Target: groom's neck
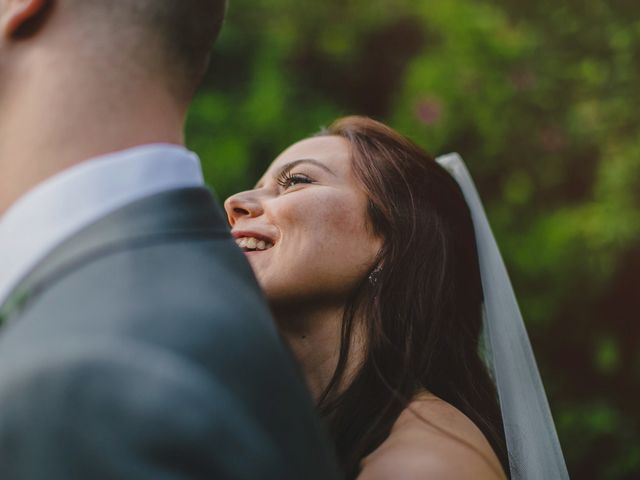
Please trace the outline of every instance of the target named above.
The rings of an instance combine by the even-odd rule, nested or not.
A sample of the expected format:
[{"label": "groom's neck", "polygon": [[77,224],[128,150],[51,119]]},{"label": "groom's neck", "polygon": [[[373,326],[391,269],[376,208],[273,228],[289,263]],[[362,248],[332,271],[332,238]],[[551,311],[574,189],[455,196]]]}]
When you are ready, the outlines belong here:
[{"label": "groom's neck", "polygon": [[0,216],[21,196],[40,182],[88,158],[148,143],[183,143],[182,131],[186,106],[179,105],[163,87],[151,78],[147,83],[138,78],[122,80],[111,72],[102,72],[93,65],[72,65],[69,70],[74,74],[63,74],[65,65],[43,63],[18,66],[7,81],[3,82],[0,100]]}]

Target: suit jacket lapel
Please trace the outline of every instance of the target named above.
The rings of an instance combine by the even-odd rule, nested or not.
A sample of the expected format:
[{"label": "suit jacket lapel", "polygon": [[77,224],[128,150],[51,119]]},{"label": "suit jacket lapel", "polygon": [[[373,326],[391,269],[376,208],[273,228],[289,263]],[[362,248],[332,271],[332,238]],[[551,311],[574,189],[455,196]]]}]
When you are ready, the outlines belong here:
[{"label": "suit jacket lapel", "polygon": [[223,213],[207,188],[185,188],[156,194],[127,205],[92,224],[65,241],[53,251],[19,282],[0,309],[0,325],[12,320],[30,302],[66,271],[71,271],[93,258],[117,250],[156,241],[184,237],[220,238],[229,236],[229,230]]}]

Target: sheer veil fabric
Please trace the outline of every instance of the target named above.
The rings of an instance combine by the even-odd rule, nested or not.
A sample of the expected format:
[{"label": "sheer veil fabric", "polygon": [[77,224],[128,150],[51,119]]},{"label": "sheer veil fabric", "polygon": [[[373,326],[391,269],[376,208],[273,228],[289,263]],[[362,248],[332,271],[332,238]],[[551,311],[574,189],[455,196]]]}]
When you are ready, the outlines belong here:
[{"label": "sheer veil fabric", "polygon": [[536,480],[569,479],[568,473],[541,378],[512,285],[477,191],[462,158],[456,153],[436,158],[437,162],[451,174],[460,186],[470,209],[475,231],[484,296],[483,314],[484,328],[485,359],[496,383],[503,420],[512,480]]}]

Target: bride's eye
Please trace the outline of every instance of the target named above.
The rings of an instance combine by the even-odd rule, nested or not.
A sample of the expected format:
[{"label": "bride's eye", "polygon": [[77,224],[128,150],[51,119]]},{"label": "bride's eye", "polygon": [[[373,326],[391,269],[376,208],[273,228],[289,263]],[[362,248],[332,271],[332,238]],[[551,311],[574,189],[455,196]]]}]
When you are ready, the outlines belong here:
[{"label": "bride's eye", "polygon": [[298,184],[308,184],[313,183],[313,180],[303,174],[292,174],[289,172],[284,172],[277,181],[280,186],[286,190],[287,189]]}]

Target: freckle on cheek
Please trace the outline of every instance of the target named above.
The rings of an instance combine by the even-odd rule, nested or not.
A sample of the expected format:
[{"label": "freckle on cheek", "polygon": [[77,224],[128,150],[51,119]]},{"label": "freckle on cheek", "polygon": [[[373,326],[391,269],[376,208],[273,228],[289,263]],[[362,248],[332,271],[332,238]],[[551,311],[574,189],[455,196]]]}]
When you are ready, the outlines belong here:
[{"label": "freckle on cheek", "polygon": [[360,229],[361,225],[361,219],[357,217],[352,214],[345,214],[343,215],[334,215],[331,219],[334,224],[342,231],[356,232]]}]

